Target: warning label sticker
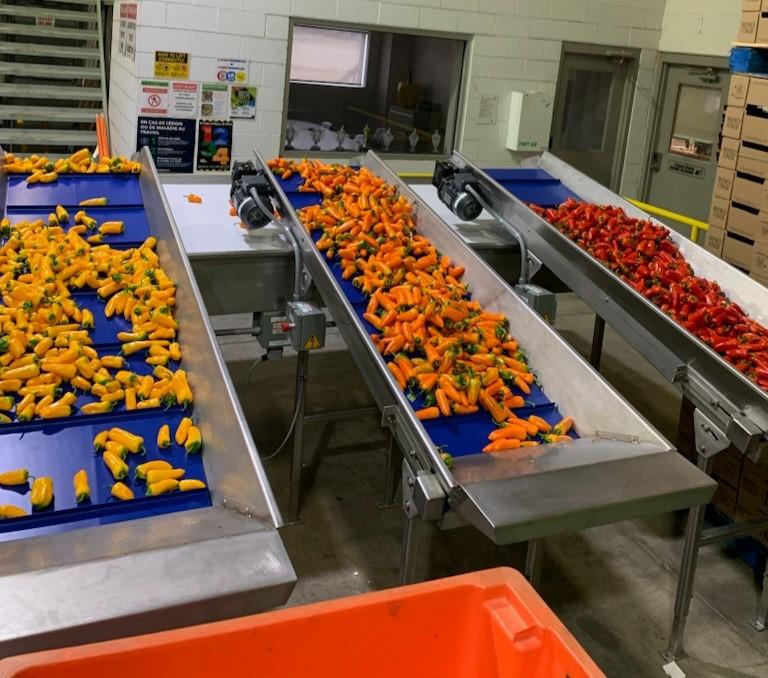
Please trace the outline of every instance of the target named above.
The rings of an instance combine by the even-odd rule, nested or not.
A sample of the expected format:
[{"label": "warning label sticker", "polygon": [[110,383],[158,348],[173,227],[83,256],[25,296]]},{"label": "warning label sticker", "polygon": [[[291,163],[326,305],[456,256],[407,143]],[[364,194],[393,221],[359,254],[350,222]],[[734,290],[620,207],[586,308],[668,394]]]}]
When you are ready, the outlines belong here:
[{"label": "warning label sticker", "polygon": [[315,334],[311,334],[308,338],[304,346],[304,350],[313,350],[321,348],[321,343],[318,338]]}]

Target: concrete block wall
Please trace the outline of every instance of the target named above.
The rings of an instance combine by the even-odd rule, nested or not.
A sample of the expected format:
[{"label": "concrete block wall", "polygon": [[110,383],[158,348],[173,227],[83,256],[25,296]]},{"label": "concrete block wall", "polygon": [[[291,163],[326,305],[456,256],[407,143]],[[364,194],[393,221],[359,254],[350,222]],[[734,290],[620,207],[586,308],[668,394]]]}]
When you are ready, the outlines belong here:
[{"label": "concrete block wall", "polygon": [[662,30],[659,49],[663,51],[693,54],[727,56],[731,45],[738,31],[742,0],[667,0],[663,20]]},{"label": "concrete block wall", "polygon": [[[235,120],[233,157],[248,157],[254,145],[269,157],[280,152],[289,16],[404,29],[421,29],[469,35],[470,39],[466,64],[465,99],[459,113],[456,147],[470,158],[486,165],[515,165],[521,157],[504,149],[509,111],[506,95],[512,90],[541,90],[554,93],[563,41],[592,43],[641,49],[641,61],[630,124],[622,192],[635,196],[639,185],[646,141],[654,108],[652,91],[666,0],[157,0],[140,0],[136,65],[113,53],[112,129],[116,151],[131,152],[135,142],[135,114],[139,78],[151,76],[154,49],[191,52],[191,79],[212,81],[216,57],[248,57],[251,61],[250,84],[259,87],[256,120]],[[480,96],[499,95],[498,121],[494,127],[477,125]]]}]

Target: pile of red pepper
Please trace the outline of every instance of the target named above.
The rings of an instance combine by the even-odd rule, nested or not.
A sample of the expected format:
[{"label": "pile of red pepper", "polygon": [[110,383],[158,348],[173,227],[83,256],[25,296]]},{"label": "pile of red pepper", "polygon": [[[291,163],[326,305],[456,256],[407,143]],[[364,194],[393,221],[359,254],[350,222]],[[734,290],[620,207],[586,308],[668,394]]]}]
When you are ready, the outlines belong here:
[{"label": "pile of red pepper", "polygon": [[768,328],[749,318],[738,304],[731,301],[715,282],[695,275],[692,268],[671,238],[668,229],[650,221],[629,217],[620,207],[602,206],[569,199],[557,208],[543,208],[531,205],[532,209],[594,257],[605,265],[677,322],[707,344],[763,389],[768,390]]}]

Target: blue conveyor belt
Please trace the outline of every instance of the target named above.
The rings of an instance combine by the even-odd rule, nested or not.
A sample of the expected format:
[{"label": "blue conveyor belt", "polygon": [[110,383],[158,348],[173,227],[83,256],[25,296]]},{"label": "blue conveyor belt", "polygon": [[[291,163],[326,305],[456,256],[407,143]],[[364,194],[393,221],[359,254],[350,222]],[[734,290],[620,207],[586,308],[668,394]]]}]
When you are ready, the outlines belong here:
[{"label": "blue conveyor belt", "polygon": [[521,169],[484,169],[486,173],[504,188],[520,200],[527,203],[532,203],[545,207],[550,207],[558,205],[569,198],[579,198],[558,180],[544,170],[536,168],[532,169],[525,168]]},{"label": "blue conveyor belt", "polygon": [[[206,481],[201,454],[186,455],[184,448],[175,444],[166,450],[157,450],[156,434],[163,423],[171,425],[171,438],[182,417],[193,413],[180,407],[127,411],[122,402],[109,414],[84,415],[78,409],[97,397],[79,392],[74,415],[64,419],[18,421],[14,412],[7,413],[13,422],[0,426],[0,472],[25,467],[34,476],[51,476],[54,480],[54,503],[49,509],[18,519],[0,520],[0,541],[45,534],[212,505],[208,489],[153,497],[146,497],[144,484],[134,480],[134,469],[138,464],[151,459],[165,459],[176,467],[185,469],[186,477]],[[122,235],[104,237],[104,243],[121,249],[139,244],[153,233],[144,209],[138,177],[134,175],[88,175],[84,176],[62,176],[54,183],[26,185],[24,177],[11,176],[8,188],[8,202],[4,214],[14,223],[23,220],[46,219],[56,204],[65,205],[73,218],[80,200],[101,196],[108,197],[108,206],[85,208],[98,222],[120,220],[125,221],[125,231]],[[145,437],[146,454],[128,456],[126,461],[132,471],[127,481],[137,499],[121,502],[111,497],[110,490],[114,481],[92,446],[93,437],[100,431],[115,426]],[[119,354],[121,347],[116,333],[131,330],[131,325],[121,317],[108,319],[104,316],[104,305],[93,290],[73,291],[73,297],[80,306],[93,312],[95,326],[90,336],[101,356]],[[29,488],[0,487],[0,504],[12,504],[31,511]],[[91,500],[81,505],[75,504],[72,477],[79,468],[87,470],[92,493]],[[126,358],[127,369],[142,375],[151,373],[153,368],[144,361],[147,354],[140,352]],[[174,371],[180,364],[172,363],[167,366]]]},{"label": "blue conveyor belt", "polygon": [[[488,413],[482,410],[476,414],[447,417],[424,421],[423,424],[434,444],[455,457],[479,453],[488,442],[488,435],[496,427]],[[517,415],[523,417],[536,414],[551,424],[557,423],[562,417],[555,404],[550,401],[540,386],[535,384],[531,388],[531,394],[526,396],[527,404],[525,408],[516,411]],[[366,322],[363,317],[367,304],[367,297],[349,281],[342,278],[342,269],[336,260],[328,263],[330,269],[345,296],[369,333],[376,332],[375,328]],[[281,185],[295,210],[318,203],[322,200],[318,194],[298,191],[298,187],[301,181],[294,177],[286,181],[282,181]],[[413,406],[416,411],[425,405],[421,396],[414,394]],[[320,231],[315,231],[312,236],[315,241],[321,237]],[[514,387],[513,392],[518,395],[524,395]],[[511,330],[514,336],[514,325]]]}]

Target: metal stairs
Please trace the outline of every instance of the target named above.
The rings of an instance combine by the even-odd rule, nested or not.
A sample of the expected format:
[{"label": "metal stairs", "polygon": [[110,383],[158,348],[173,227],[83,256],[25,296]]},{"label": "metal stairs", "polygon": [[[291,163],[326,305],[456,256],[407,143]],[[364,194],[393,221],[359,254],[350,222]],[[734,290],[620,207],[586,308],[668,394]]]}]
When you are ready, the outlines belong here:
[{"label": "metal stairs", "polygon": [[96,141],[95,116],[101,112],[106,113],[106,89],[101,0],[0,0],[0,144],[7,151],[26,154],[35,153],[57,156],[70,153],[84,146],[95,147]]}]

